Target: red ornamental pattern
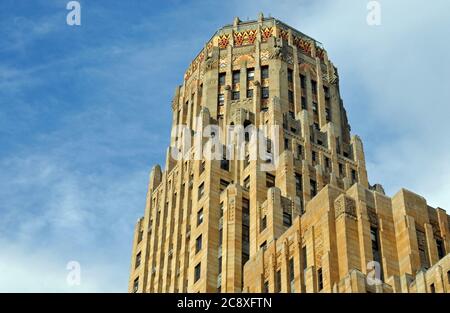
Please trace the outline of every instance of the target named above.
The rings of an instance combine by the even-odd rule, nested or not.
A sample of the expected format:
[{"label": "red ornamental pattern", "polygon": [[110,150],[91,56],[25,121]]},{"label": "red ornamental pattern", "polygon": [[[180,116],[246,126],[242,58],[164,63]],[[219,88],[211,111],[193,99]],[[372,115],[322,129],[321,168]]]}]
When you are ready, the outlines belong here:
[{"label": "red ornamental pattern", "polygon": [[273,27],[267,27],[262,29],[262,41],[267,41],[271,36],[272,38],[273,32]]},{"label": "red ornamental pattern", "polygon": [[248,31],[236,32],[234,34],[234,44],[235,46],[239,46],[248,44],[252,44],[255,42],[256,38],[257,31],[255,30],[246,30]]},{"label": "red ornamental pattern", "polygon": [[302,38],[296,37],[294,37],[294,45],[303,52],[308,55],[312,56],[312,44],[306,40]]},{"label": "red ornamental pattern", "polygon": [[229,43],[229,35],[227,34],[223,35],[219,35],[218,38],[218,44],[219,48],[223,49],[227,48],[227,47]]},{"label": "red ornamental pattern", "polygon": [[289,32],[287,30],[281,29],[280,30],[280,37],[285,40],[287,41],[289,37]]}]

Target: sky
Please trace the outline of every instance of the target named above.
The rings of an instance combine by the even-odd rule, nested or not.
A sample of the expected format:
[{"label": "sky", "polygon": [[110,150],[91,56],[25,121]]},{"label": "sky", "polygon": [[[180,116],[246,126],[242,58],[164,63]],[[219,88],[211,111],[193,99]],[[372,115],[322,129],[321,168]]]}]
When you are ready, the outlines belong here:
[{"label": "sky", "polygon": [[[256,19],[259,12],[275,17],[323,43],[330,58],[339,70],[342,96],[354,134],[360,135],[364,143],[370,183],[382,183],[388,195],[392,195],[404,187],[425,197],[430,205],[450,209],[450,144],[448,138],[450,131],[450,69],[448,36],[450,4],[449,0],[381,0],[381,26],[368,26],[366,0],[318,0],[136,1],[81,1],[81,26],[69,26],[66,22],[68,0],[1,0],[0,5],[0,292],[127,292],[133,229],[136,221],[143,213],[150,169],[156,162],[163,165],[170,134],[172,97],[187,67],[215,31],[238,16],[243,20]],[[80,285],[67,284],[67,263],[75,260],[80,266]]]}]

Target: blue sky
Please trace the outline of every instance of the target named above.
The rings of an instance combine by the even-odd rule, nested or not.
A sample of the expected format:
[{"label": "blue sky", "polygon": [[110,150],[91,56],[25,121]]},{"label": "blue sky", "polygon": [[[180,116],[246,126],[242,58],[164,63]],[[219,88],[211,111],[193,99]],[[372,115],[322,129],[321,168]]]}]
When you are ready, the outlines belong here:
[{"label": "blue sky", "polygon": [[[135,222],[143,213],[149,171],[154,163],[163,164],[169,137],[171,116],[170,103],[176,85],[180,83],[187,65],[217,29],[232,22],[234,16],[254,19],[260,11],[278,18],[322,42],[340,73],[342,94],[353,132],[364,140],[370,181],[382,183],[390,196],[403,187],[424,195],[432,206],[450,207],[450,146],[448,136],[450,129],[450,73],[448,36],[450,3],[445,0],[426,1],[418,0],[380,1],[382,8],[382,25],[375,27],[367,26],[366,0],[196,1],[81,1],[81,27],[71,27],[66,24],[66,1],[52,0],[2,0],[0,4],[0,291],[125,292],[127,288],[132,232]],[[66,263],[73,260],[81,264],[81,286],[66,285]]]}]

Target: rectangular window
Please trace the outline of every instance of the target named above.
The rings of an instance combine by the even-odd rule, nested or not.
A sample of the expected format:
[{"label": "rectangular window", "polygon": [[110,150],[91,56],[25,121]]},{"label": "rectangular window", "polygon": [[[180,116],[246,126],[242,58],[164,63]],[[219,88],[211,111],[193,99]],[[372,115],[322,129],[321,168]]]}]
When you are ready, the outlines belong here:
[{"label": "rectangular window", "polygon": [[262,99],[268,99],[269,97],[269,88],[267,87],[262,87],[261,89],[262,95]]},{"label": "rectangular window", "polygon": [[135,279],[133,283],[133,292],[136,293],[138,292],[139,282],[139,277]]},{"label": "rectangular window", "polygon": [[275,287],[276,285],[275,292],[277,293],[281,292],[281,270],[279,270],[276,272],[275,283]]},{"label": "rectangular window", "polygon": [[222,257],[219,257],[218,260],[218,272],[219,274],[222,273]]},{"label": "rectangular window", "polygon": [[357,174],[356,170],[352,169],[351,173],[352,177],[352,181],[355,182],[357,181]]},{"label": "rectangular window", "polygon": [[139,252],[136,256],[135,268],[138,268],[140,266],[141,262],[141,252]]},{"label": "rectangular window", "polygon": [[325,157],[325,165],[326,169],[330,169],[331,167],[331,160],[327,157]]},{"label": "rectangular window", "polygon": [[301,105],[303,110],[307,110],[307,100],[305,96],[302,96],[301,99]]},{"label": "rectangular window", "polygon": [[331,121],[331,112],[329,107],[326,107],[325,109],[326,121],[329,122]]},{"label": "rectangular window", "polygon": [[267,217],[265,216],[261,219],[261,223],[260,232],[261,232],[267,228]]},{"label": "rectangular window", "polygon": [[248,261],[249,257],[249,250],[250,230],[249,232],[250,224],[250,212],[249,214],[250,207],[250,203],[248,199],[244,198],[242,200],[242,265],[243,265]]},{"label": "rectangular window", "polygon": [[218,97],[218,103],[219,105],[223,105],[224,103],[224,94],[219,94]]},{"label": "rectangular window", "polygon": [[291,292],[293,292],[293,290],[292,289],[295,277],[294,268],[294,260],[295,259],[291,258],[289,260],[289,279],[291,286]]},{"label": "rectangular window", "polygon": [[297,157],[298,159],[302,159],[303,157],[303,147],[300,145],[298,145],[297,148]]},{"label": "rectangular window", "polygon": [[196,255],[202,248],[202,235],[201,235],[196,238],[195,251]]},{"label": "rectangular window", "polygon": [[288,82],[291,83],[293,82],[293,71],[292,69],[288,69],[287,74]]},{"label": "rectangular window", "polygon": [[318,280],[318,289],[320,292],[323,288],[323,279],[322,268],[319,268],[317,272]]},{"label": "rectangular window", "polygon": [[371,243],[372,247],[373,261],[377,262],[379,264],[380,268],[380,279],[383,280],[383,279],[382,258],[380,249],[379,238],[378,228],[374,227],[370,228]]},{"label": "rectangular window", "polygon": [[430,293],[436,293],[435,286],[436,285],[432,284],[430,286]]},{"label": "rectangular window", "polygon": [[229,160],[226,159],[226,155],[225,158],[221,160],[220,166],[222,170],[229,171]]},{"label": "rectangular window", "polygon": [[267,66],[262,66],[261,69],[261,78],[264,79],[268,79],[269,77],[269,67]]},{"label": "rectangular window", "polygon": [[201,161],[199,167],[199,172],[200,174],[204,172],[205,168],[205,161]]},{"label": "rectangular window", "polygon": [[196,265],[194,269],[194,283],[198,281],[200,279],[201,275],[201,263],[200,263]]},{"label": "rectangular window", "polygon": [[232,81],[233,85],[239,84],[240,82],[240,71],[233,71],[232,76]]},{"label": "rectangular window", "polygon": [[244,181],[243,186],[245,189],[250,190],[250,176],[248,176]]},{"label": "rectangular window", "polygon": [[198,190],[198,199],[201,199],[204,193],[204,184],[203,182],[199,185]]},{"label": "rectangular window", "polygon": [[316,181],[312,180],[310,180],[310,184],[311,190],[310,189],[311,194],[311,198],[312,197],[316,196],[317,192],[317,185]]},{"label": "rectangular window", "polygon": [[219,86],[224,86],[226,82],[226,73],[219,73]]},{"label": "rectangular window", "polygon": [[442,240],[440,239],[436,239],[436,243],[438,254],[438,258],[441,259],[446,255],[445,250],[445,248]]},{"label": "rectangular window", "polygon": [[197,225],[198,227],[201,223],[202,225],[203,219],[203,208],[201,209],[197,212]]},{"label": "rectangular window", "polygon": [[[139,231],[137,242],[140,243],[142,241],[143,237],[143,231],[141,231],[143,230]],[[150,222],[150,228],[152,224]]]},{"label": "rectangular window", "polygon": [[313,80],[311,80],[312,93],[315,95],[317,95],[317,82]]},{"label": "rectangular window", "polygon": [[232,94],[232,100],[239,100],[240,98],[240,92],[238,91],[233,91]]},{"label": "rectangular window", "polygon": [[253,98],[253,89],[247,89],[247,96],[246,94],[247,98],[251,98],[249,99]]},{"label": "rectangular window", "polygon": [[294,103],[294,94],[292,90],[288,90],[288,97],[289,103]]},{"label": "rectangular window", "polygon": [[269,283],[270,282],[266,281],[264,283],[263,289],[263,293],[269,293]]},{"label": "rectangular window", "polygon": [[283,212],[283,225],[289,227],[292,225],[292,218],[291,214],[287,212]]},{"label": "rectangular window", "polygon": [[265,241],[260,245],[260,249],[265,250],[266,250],[267,246],[267,242]]},{"label": "rectangular window", "polygon": [[290,146],[290,143],[288,138],[285,138],[284,141],[284,148],[285,150],[289,150]]},{"label": "rectangular window", "polygon": [[255,72],[253,68],[249,68],[248,70],[247,68],[247,81],[249,81],[249,82],[254,80],[254,78]]},{"label": "rectangular window", "polygon": [[305,246],[303,247],[302,248],[302,266],[303,264],[302,269],[304,270],[306,269],[308,265],[307,264],[307,247]]},{"label": "rectangular window", "polygon": [[314,101],[313,102],[313,112],[316,114],[318,114],[318,103]]},{"label": "rectangular window", "polygon": [[317,153],[314,151],[313,150],[311,155],[312,157],[312,161],[315,162],[317,161]]},{"label": "rectangular window", "polygon": [[340,177],[345,177],[344,172],[344,168],[343,164],[339,163],[339,173]]},{"label": "rectangular window", "polygon": [[228,187],[229,183],[228,181],[221,179],[220,182],[220,192],[222,192]]},{"label": "rectangular window", "polygon": [[275,176],[268,173],[266,173],[266,187],[269,188],[274,187],[275,185]]},{"label": "rectangular window", "polygon": [[329,89],[327,86],[323,86],[325,98],[327,99],[330,98],[330,94]]},{"label": "rectangular window", "polygon": [[301,74],[300,76],[301,88],[305,89],[306,87],[306,76]]},{"label": "rectangular window", "polygon": [[295,173],[295,179],[296,191],[296,195],[299,197],[301,197],[303,193],[302,180],[302,175]]}]

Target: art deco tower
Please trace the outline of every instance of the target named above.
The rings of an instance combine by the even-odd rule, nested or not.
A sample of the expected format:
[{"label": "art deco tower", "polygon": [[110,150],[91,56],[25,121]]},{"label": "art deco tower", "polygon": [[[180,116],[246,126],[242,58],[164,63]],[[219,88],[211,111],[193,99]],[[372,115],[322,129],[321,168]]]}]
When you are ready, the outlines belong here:
[{"label": "art deco tower", "polygon": [[[422,197],[403,189],[391,198],[386,196],[381,185],[368,183],[363,146],[359,137],[351,135],[346,113],[340,96],[338,72],[320,43],[276,19],[261,16],[255,21],[242,22],[238,19],[216,32],[190,65],[184,76],[183,84],[177,88],[172,104],[173,116],[173,132],[164,170],[156,165],[151,172],[144,217],[139,220],[135,229],[129,287],[130,292],[444,292],[450,291],[450,256],[444,257],[450,249],[449,217],[444,210],[431,208]],[[253,145],[261,145],[245,136],[245,158],[225,156],[223,160],[196,159],[192,147],[186,158],[177,160],[172,157],[174,150],[181,148],[182,142],[192,144],[196,140],[179,130],[176,125],[187,125],[195,136],[208,125],[218,125],[222,131],[218,139],[225,145],[227,139],[226,126],[280,126],[275,138],[267,135],[267,158],[251,159],[248,154]],[[279,157],[276,166],[270,171],[262,170],[262,166],[272,161],[276,150]],[[203,144],[209,138],[201,138]]]}]

